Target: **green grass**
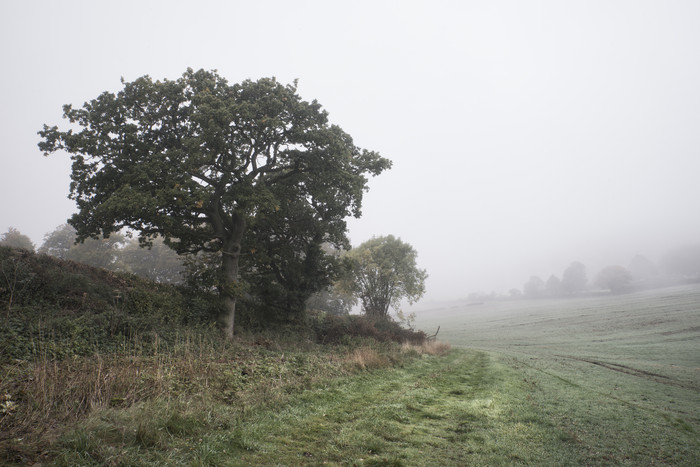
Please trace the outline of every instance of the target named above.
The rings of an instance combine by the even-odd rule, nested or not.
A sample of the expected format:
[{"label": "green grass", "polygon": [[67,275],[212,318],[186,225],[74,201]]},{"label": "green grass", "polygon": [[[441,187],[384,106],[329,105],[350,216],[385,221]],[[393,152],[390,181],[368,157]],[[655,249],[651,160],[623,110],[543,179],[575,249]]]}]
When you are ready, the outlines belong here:
[{"label": "green grass", "polygon": [[527,386],[526,395],[537,408],[538,413],[575,449],[576,456],[588,465],[700,465],[700,286],[685,286],[620,296],[593,297],[580,299],[500,302],[470,306],[457,304],[419,314],[419,324],[431,328],[442,325],[441,337],[453,345],[480,349],[518,373]]},{"label": "green grass", "polygon": [[524,397],[528,386],[517,373],[482,352],[456,351],[446,356],[423,355],[406,362],[402,368],[385,368],[317,382],[305,390],[243,410],[229,405],[212,402],[191,405],[161,400],[125,410],[110,409],[96,413],[79,428],[62,439],[57,465],[303,465],[557,465],[579,461],[568,439],[552,428],[548,419],[539,414],[535,402]]}]

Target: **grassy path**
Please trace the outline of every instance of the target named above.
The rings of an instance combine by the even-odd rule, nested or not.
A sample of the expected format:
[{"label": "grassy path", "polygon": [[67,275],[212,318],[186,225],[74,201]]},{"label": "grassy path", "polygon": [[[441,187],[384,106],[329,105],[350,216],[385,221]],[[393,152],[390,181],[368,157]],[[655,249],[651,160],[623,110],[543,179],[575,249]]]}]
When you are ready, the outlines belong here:
[{"label": "grassy path", "polygon": [[[574,379],[549,364],[550,360],[455,348],[446,356],[425,355],[405,360],[404,366],[367,371],[314,383],[308,389],[245,408],[215,401],[197,402],[158,400],[124,409],[108,409],[95,413],[89,421],[62,441],[65,451],[54,460],[59,465],[183,465],[187,466],[308,465],[406,466],[521,465],[697,465],[700,445],[694,425],[657,407],[630,401]],[[580,373],[581,378],[593,378],[591,374]]]},{"label": "grassy path", "polygon": [[[383,370],[333,382],[330,386],[305,392],[277,410],[263,410],[251,415],[240,428],[249,451],[240,450],[224,462],[229,465],[321,465],[325,463],[348,465],[556,465],[577,463],[576,450],[550,424],[536,413],[534,403],[528,400],[525,384],[517,373],[498,363],[485,353],[457,349],[445,357],[424,357],[400,369]],[[225,461],[217,456],[216,462]]]}]

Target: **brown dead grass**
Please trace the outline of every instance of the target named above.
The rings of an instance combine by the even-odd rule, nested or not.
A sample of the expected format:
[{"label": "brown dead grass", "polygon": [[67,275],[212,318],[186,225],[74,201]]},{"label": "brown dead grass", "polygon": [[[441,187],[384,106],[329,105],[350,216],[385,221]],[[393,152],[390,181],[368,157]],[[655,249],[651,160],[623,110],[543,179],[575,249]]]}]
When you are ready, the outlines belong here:
[{"label": "brown dead grass", "polygon": [[345,363],[357,369],[363,370],[368,369],[375,369],[387,367],[391,365],[391,361],[386,356],[382,355],[374,348],[368,346],[364,346],[355,349],[345,357]]},{"label": "brown dead grass", "polygon": [[432,340],[427,340],[418,345],[406,343],[402,346],[402,351],[414,351],[420,354],[426,354],[431,355],[442,356],[448,354],[451,350],[451,345],[447,342]]},{"label": "brown dead grass", "polygon": [[169,392],[172,388],[173,373],[187,373],[187,367],[180,362],[181,368],[174,368],[158,358],[120,357],[108,357],[94,356],[77,358],[60,362],[44,359],[26,364],[22,367],[6,368],[0,385],[5,398],[13,401],[13,410],[0,415],[0,448],[4,441],[22,439],[30,443],[46,437],[53,438],[52,431],[82,417],[93,409],[111,406],[129,406],[138,401],[151,399]]}]

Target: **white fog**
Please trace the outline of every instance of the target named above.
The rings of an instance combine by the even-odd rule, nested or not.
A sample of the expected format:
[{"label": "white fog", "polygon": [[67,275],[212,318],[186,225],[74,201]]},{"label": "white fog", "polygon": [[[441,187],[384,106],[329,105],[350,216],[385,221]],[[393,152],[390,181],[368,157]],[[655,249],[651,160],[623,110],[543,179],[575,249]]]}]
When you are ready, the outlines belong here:
[{"label": "white fog", "polygon": [[348,220],[349,235],[354,246],[374,236],[392,234],[415,246],[419,265],[429,273],[425,301],[458,299],[474,291],[506,293],[512,287],[520,288],[531,275],[559,275],[575,259],[587,265],[589,277],[608,264],[626,265],[638,253],[656,262],[674,246],[700,242],[700,130],[700,3],[693,1],[488,1],[228,2],[203,0],[195,3],[178,1],[121,2],[51,1],[2,2],[0,6],[1,115],[0,130],[0,233],[14,226],[40,246],[43,236],[64,222],[75,209],[68,197],[71,159],[62,153],[45,159],[37,148],[41,126],[60,124],[63,104],[80,105],[106,91],[118,91],[121,77],[130,81],[147,74],[156,79],[176,79],[188,68],[215,69],[231,83],[273,75],[285,84],[299,78],[299,94],[308,101],[317,99],[359,147],[374,150],[394,162],[391,170],[370,181],[361,218]]}]

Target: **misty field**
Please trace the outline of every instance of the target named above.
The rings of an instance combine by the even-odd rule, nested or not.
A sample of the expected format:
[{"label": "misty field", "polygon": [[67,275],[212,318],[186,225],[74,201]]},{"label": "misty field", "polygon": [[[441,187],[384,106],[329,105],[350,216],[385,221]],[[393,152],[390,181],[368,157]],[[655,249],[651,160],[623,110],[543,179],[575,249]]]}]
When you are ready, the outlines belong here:
[{"label": "misty field", "polygon": [[528,389],[523,395],[523,403],[534,404],[541,422],[550,424],[586,464],[673,465],[700,465],[700,285],[692,285],[614,296],[603,296],[561,300],[529,300],[470,304],[457,302],[418,312],[417,325],[424,329],[432,330],[441,325],[439,337],[453,345],[484,351],[496,360],[515,370]]}]

